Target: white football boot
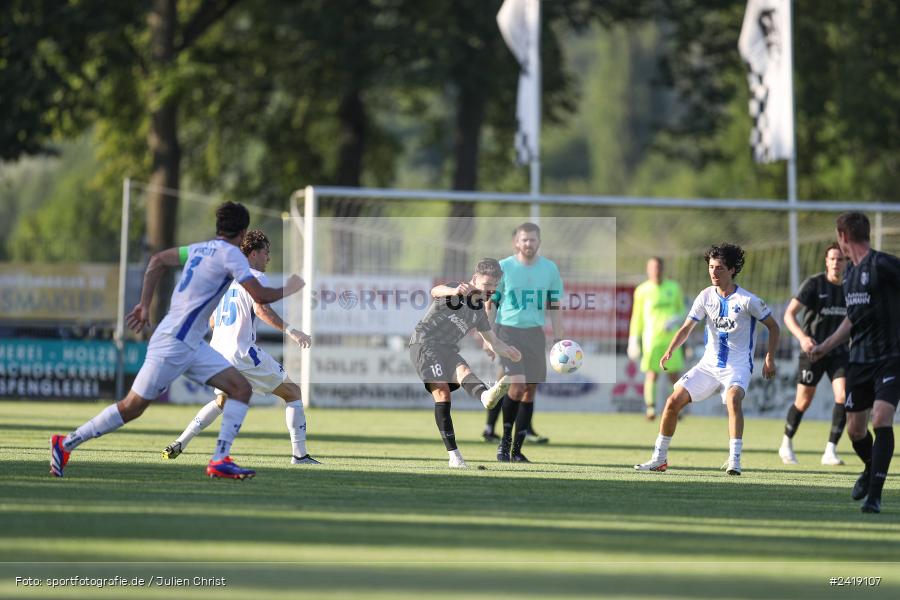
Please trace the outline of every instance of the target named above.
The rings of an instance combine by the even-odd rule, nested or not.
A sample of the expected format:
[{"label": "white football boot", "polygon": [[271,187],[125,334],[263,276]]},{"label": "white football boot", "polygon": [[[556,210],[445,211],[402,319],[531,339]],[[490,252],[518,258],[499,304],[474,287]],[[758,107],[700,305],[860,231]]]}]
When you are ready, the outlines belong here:
[{"label": "white football boot", "polygon": [[449,467],[456,469],[464,469],[468,468],[468,467],[459,450],[459,449],[449,452]]},{"label": "white football boot", "polygon": [[505,394],[508,390],[510,385],[508,378],[505,374],[492,386],[482,393],[480,399],[485,408],[489,410],[495,408]]},{"label": "white football boot", "polygon": [[821,464],[827,466],[839,466],[845,464],[844,462],[836,453],[835,445],[829,442],[821,458]]},{"label": "white football boot", "polygon": [[742,473],[740,458],[734,459],[730,458],[723,464],[722,469],[725,470],[726,474],[734,476],[740,476]]},{"label": "white football boot", "polygon": [[779,455],[785,465],[794,465],[799,464],[793,449],[790,439],[783,441],[783,442],[779,449]]},{"label": "white football boot", "polygon": [[651,460],[644,463],[634,465],[634,469],[638,471],[650,471],[663,472],[667,470],[667,458],[651,458]]}]

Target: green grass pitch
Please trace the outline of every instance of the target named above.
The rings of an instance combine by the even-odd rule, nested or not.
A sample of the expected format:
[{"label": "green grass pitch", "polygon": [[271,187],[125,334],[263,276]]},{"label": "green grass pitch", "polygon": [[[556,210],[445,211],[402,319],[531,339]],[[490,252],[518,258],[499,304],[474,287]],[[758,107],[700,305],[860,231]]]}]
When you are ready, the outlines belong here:
[{"label": "green grass pitch", "polygon": [[[728,455],[725,420],[690,416],[680,424],[670,452],[671,470],[663,474],[633,472],[632,465],[647,458],[657,427],[635,415],[537,413],[536,424],[551,444],[525,447],[534,465],[500,465],[493,460],[494,447],[481,441],[482,413],[458,410],[454,417],[458,441],[471,469],[451,472],[430,411],[309,410],[310,451],[326,463],[323,467],[291,466],[283,409],[252,408],[232,452],[238,463],[258,470],[256,479],[244,482],[211,480],[204,475],[218,422],[175,461],[163,461],[159,454],[196,412],[197,407],[152,406],[142,418],[75,451],[62,481],[48,475],[48,437],[53,432],[67,432],[101,410],[102,403],[2,402],[0,412],[0,597],[248,598],[478,598],[900,598],[900,479],[888,479],[882,515],[863,515],[848,494],[860,466],[845,437],[838,449],[849,465],[835,468],[818,464],[829,424],[806,421],[794,441],[801,464],[791,468],[782,465],[776,453],[783,425],[777,420],[752,420],[746,424],[743,477],[727,477],[719,468]],[[14,577],[227,577],[227,587],[70,588],[16,587]],[[830,577],[881,577],[878,586],[831,586]]]}]

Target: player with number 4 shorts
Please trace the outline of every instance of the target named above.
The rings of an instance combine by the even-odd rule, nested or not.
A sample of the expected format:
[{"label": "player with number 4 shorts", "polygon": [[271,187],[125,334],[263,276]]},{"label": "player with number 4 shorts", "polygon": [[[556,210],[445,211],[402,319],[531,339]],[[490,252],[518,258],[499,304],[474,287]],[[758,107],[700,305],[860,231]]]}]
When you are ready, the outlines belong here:
[{"label": "player with number 4 shorts", "polygon": [[290,276],[283,288],[270,288],[262,285],[252,274],[247,259],[239,249],[249,224],[249,214],[243,205],[227,202],[216,210],[216,239],[161,251],[151,257],[144,278],[140,302],[126,316],[126,322],[133,331],[140,332],[149,325],[150,306],[156,286],[167,267],[182,266],[181,277],[172,295],[168,312],[151,337],[144,362],[127,396],[103,411],[67,435],[53,435],[50,441],[50,473],[57,477],[62,477],[71,452],[86,441],[110,432],[139,417],[154,399],[159,397],[177,377],[183,375],[200,384],[208,384],[224,391],[229,398],[224,406],[222,423],[214,454],[207,467],[207,474],[213,477],[243,479],[255,476],[255,471],[239,467],[229,456],[229,451],[247,412],[252,388],[243,375],[203,340],[208,328],[208,319],[232,281],[237,281],[257,303],[266,304],[299,291],[304,281],[297,275]]},{"label": "player with number 4 shorts", "polygon": [[766,304],[754,294],[738,286],[734,280],[744,265],[744,251],[738,246],[725,243],[709,248],[704,255],[712,285],[701,292],[694,301],[687,318],[676,334],[660,361],[660,367],[664,370],[674,351],[687,340],[697,322],[706,321],[706,348],[700,362],[679,379],[665,405],[655,446],[650,461],[633,466],[638,471],[665,471],[668,467],[667,452],[677,425],[679,412],[689,403],[703,400],[717,393],[728,410],[729,456],[723,467],[728,475],[742,475],[741,463],[743,428],[742,402],[748,388],[753,366],[754,341],[757,321],[768,328],[768,345],[762,372],[764,378],[769,379],[775,375],[774,357],[779,338],[779,328]]},{"label": "player with number 4 shorts", "polygon": [[[254,392],[262,394],[274,394],[284,400],[286,420],[292,447],[292,464],[321,464],[308,454],[306,447],[307,424],[299,386],[288,378],[283,366],[257,344],[257,317],[272,327],[283,332],[302,348],[307,348],[312,344],[308,335],[291,327],[269,305],[256,303],[247,291],[239,284],[232,284],[223,297],[210,321],[214,331],[210,346],[218,352],[248,380]],[[221,415],[226,399],[224,391],[216,389],[216,398],[202,408],[180,436],[163,450],[163,458],[175,459],[185,450],[192,439]],[[266,234],[257,230],[250,230],[245,236],[241,248],[251,267],[251,272],[262,285],[269,285],[265,273],[270,258],[270,244]]]},{"label": "player with number 4 shorts", "polygon": [[[836,331],[809,353],[814,363],[828,356],[834,348],[850,340],[846,406],[848,436],[865,467],[850,492],[854,500],[865,500],[860,508],[863,513],[880,513],[882,494],[895,446],[893,424],[900,393],[900,273],[900,258],[870,248],[870,222],[862,212],[841,213],[836,222],[837,240],[842,252],[851,262],[844,277],[843,286],[847,315]],[[870,414],[875,436],[867,430]]]}]

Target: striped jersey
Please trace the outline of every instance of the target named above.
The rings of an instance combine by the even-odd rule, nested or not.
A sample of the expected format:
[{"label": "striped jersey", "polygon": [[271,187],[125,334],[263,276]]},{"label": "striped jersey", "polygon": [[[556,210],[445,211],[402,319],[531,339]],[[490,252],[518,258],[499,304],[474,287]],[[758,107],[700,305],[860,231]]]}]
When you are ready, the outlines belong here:
[{"label": "striped jersey", "polygon": [[848,317],[852,324],[850,338],[850,363],[873,363],[900,357],[900,258],[871,249],[857,264],[848,267],[843,284]]},{"label": "striped jersey", "polygon": [[[254,346],[257,336],[257,321],[254,309],[254,300],[241,284],[233,282],[223,296],[216,309],[214,319],[214,327],[210,346],[221,354],[233,364],[237,361],[255,353]],[[263,286],[268,287],[269,283],[267,278],[263,272],[251,268],[251,272]]]},{"label": "striped jersey", "polygon": [[771,315],[771,311],[762,300],[750,292],[738,286],[726,297],[720,296],[716,286],[710,286],[702,291],[696,298],[688,315],[694,321],[706,320],[706,342],[705,351],[700,363],[711,368],[736,367],[748,367],[752,372],[753,364],[752,358],[757,322]]},{"label": "striped jersey", "polygon": [[223,294],[233,280],[241,282],[253,277],[247,260],[238,247],[220,239],[216,239],[179,248],[184,265],[181,277],[172,294],[169,311],[160,323],[153,335],[165,334],[177,338],[192,348],[196,348],[207,332],[209,318]]}]

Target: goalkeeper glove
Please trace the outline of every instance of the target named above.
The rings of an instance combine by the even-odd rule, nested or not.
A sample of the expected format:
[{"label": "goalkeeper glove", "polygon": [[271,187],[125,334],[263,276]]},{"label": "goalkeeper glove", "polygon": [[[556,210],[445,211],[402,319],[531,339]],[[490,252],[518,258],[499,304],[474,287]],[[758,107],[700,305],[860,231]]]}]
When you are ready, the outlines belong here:
[{"label": "goalkeeper glove", "polygon": [[630,360],[635,361],[639,361],[641,354],[641,349],[638,337],[636,336],[630,336],[628,342],[627,351],[627,355]]}]

